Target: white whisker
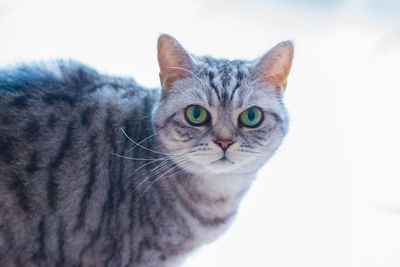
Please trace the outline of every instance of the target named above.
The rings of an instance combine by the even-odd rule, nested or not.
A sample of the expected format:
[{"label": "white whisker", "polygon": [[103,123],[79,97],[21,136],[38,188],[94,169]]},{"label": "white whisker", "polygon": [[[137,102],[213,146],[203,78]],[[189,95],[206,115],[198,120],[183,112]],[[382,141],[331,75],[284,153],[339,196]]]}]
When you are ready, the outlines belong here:
[{"label": "white whisker", "polygon": [[142,140],[134,146],[127,151],[129,152],[134,149],[139,145],[140,145],[146,141],[147,140],[155,136],[156,135],[158,134],[156,133],[154,134],[153,134],[149,136]]},{"label": "white whisker", "polygon": [[169,164],[173,164],[173,162],[171,161],[167,161],[170,159],[165,159],[165,160],[155,167],[156,168],[151,169],[149,173],[148,172],[148,176],[150,176],[154,173],[156,173],[159,171],[156,169],[165,168],[163,167]]},{"label": "white whisker", "polygon": [[165,170],[165,168],[169,168],[171,166],[175,164],[179,164],[187,160],[189,158],[183,157],[179,159],[174,161],[170,161],[166,160],[158,166],[150,171],[148,175],[150,179],[152,177],[153,177],[161,172]]},{"label": "white whisker", "polygon": [[141,160],[145,161],[160,160],[168,158],[166,157],[157,159],[151,158],[138,158],[125,156],[118,154],[112,152],[111,154],[118,157],[131,160]]},{"label": "white whisker", "polygon": [[[173,161],[169,161],[168,163],[168,159],[166,160],[165,160],[150,171],[148,175],[144,178],[142,182],[141,182],[135,187],[134,191],[135,191],[143,184],[156,175],[168,168],[174,165],[174,163]],[[182,158],[175,163],[176,164],[178,164],[180,166],[179,164],[185,161],[189,161],[185,158]]]},{"label": "white whisker", "polygon": [[[186,159],[186,161],[182,161],[181,163],[176,165],[165,172],[160,176],[153,181],[145,190],[141,193],[136,201],[139,201],[142,196],[150,189],[152,185],[158,181],[167,174],[171,171],[190,161],[191,160]],[[184,170],[179,171],[181,172],[175,173],[175,175],[179,173],[186,171]]]},{"label": "white whisker", "polygon": [[202,84],[202,83],[199,77],[191,71],[187,69],[178,67],[169,67],[166,69],[176,69],[186,71],[193,75],[195,77],[199,80],[200,84]]},{"label": "white whisker", "polygon": [[148,165],[153,163],[157,161],[164,160],[162,159],[155,159],[139,167],[130,173],[128,176],[129,177],[131,176],[138,171]]},{"label": "white whisker", "polygon": [[173,165],[173,162],[168,162],[168,159],[165,160],[159,164],[149,172],[149,173],[134,189],[135,192],[139,187],[150,179],[155,175],[162,171],[166,167],[168,167],[168,163],[169,164]]},{"label": "white whisker", "polygon": [[242,150],[243,152],[250,153],[258,155],[269,156],[270,154],[270,153],[262,151],[253,151],[247,150],[249,151],[245,150]]},{"label": "white whisker", "polygon": [[203,83],[197,75],[191,71],[187,69],[178,67],[169,67],[166,69],[173,69],[182,70],[187,72],[191,74],[199,81],[199,85],[201,86],[204,91],[208,91],[208,90],[203,84]]},{"label": "white whisker", "polygon": [[133,143],[137,146],[138,146],[148,151],[155,153],[165,155],[169,155],[166,153],[162,153],[164,152],[157,151],[147,148],[143,146],[139,143],[138,143],[128,136],[123,128],[120,129],[127,138]]}]

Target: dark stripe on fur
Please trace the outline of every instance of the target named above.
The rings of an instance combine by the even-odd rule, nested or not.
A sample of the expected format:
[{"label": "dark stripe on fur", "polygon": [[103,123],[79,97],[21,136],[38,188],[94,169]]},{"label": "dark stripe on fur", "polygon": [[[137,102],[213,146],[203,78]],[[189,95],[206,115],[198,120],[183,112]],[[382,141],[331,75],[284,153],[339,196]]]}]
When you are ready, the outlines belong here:
[{"label": "dark stripe on fur", "polygon": [[228,65],[230,64],[224,64],[220,71],[219,72],[222,86],[223,90],[222,89],[221,97],[222,99],[221,104],[226,105],[228,102],[229,97],[228,94],[227,90],[229,85],[231,81],[230,72],[232,72],[232,68]]},{"label": "dark stripe on fur", "polygon": [[220,103],[221,103],[222,106],[226,106],[228,104],[228,100],[229,96],[227,91],[226,89],[222,90],[221,97],[221,99],[222,99]]},{"label": "dark stripe on fur", "polygon": [[25,169],[28,174],[32,175],[37,171],[40,169],[38,165],[39,165],[39,152],[37,151],[35,151],[31,154],[29,164],[27,165]]},{"label": "dark stripe on fur", "polygon": [[23,96],[16,97],[10,104],[15,107],[19,109],[22,109],[28,107],[27,98],[24,94]]},{"label": "dark stripe on fur", "polygon": [[11,164],[15,160],[14,151],[14,146],[15,138],[5,135],[0,135],[0,156],[5,163],[7,164]]},{"label": "dark stripe on fur", "polygon": [[74,122],[70,122],[67,128],[66,134],[61,146],[60,145],[59,151],[54,160],[49,165],[49,179],[47,185],[47,197],[48,203],[50,208],[55,209],[57,205],[56,201],[58,192],[58,185],[56,173],[59,167],[62,163],[68,152],[72,147],[73,142],[72,139],[72,134],[74,127]]},{"label": "dark stripe on fur", "polygon": [[24,181],[21,177],[21,176],[17,174],[12,177],[12,181],[10,185],[9,184],[9,189],[14,191],[18,200],[18,203],[23,211],[28,212],[30,209],[30,201],[28,196],[28,192],[29,192],[26,187],[26,185]]},{"label": "dark stripe on fur", "polygon": [[[123,174],[124,176],[125,163],[127,163],[127,160],[125,160],[119,159],[120,166],[119,170],[118,181],[117,180],[118,191],[117,206],[121,206],[120,205],[125,199],[126,193],[123,182],[124,179]],[[124,130],[127,135],[128,136],[132,138],[132,134],[131,131],[132,127],[131,124],[130,119],[129,119],[125,121],[124,126]],[[124,136],[124,141],[123,146],[121,152],[122,155],[126,155],[124,148],[126,148],[128,145],[130,141],[127,137]],[[122,136],[122,131],[121,134]]]},{"label": "dark stripe on fur", "polygon": [[7,114],[7,115],[4,114],[0,114],[0,123],[4,125],[8,125],[13,123],[13,118]]},{"label": "dark stripe on fur", "polygon": [[233,70],[229,67],[225,67],[222,72],[221,79],[223,88],[227,89],[227,88],[230,84],[231,80],[231,76],[230,78],[229,73]]},{"label": "dark stripe on fur", "polygon": [[56,116],[53,112],[52,114],[50,114],[47,120],[47,126],[51,129],[53,129],[55,127],[57,120]]},{"label": "dark stripe on fur", "polygon": [[95,111],[95,108],[93,107],[88,107],[82,112],[81,117],[81,124],[86,127],[89,127],[91,125]]},{"label": "dark stripe on fur", "polygon": [[89,141],[89,148],[91,153],[89,169],[89,175],[88,179],[89,179],[85,186],[81,200],[80,210],[78,214],[77,221],[75,227],[75,231],[80,229],[84,226],[85,222],[88,203],[92,195],[94,185],[96,180],[97,166],[97,162],[98,158],[97,154],[96,149],[97,134],[94,134],[90,136]]},{"label": "dark stripe on fur", "polygon": [[[151,213],[151,206],[150,207],[147,199],[145,199],[145,208],[146,206],[145,214],[146,220],[148,223],[148,224],[152,230],[153,235],[157,235],[161,232],[160,231],[156,225],[155,220],[157,218],[152,218]],[[152,187],[154,185],[153,183]],[[151,205],[151,203],[149,204]]]},{"label": "dark stripe on fur", "polygon": [[38,234],[36,241],[38,244],[38,248],[33,257],[33,259],[37,260],[40,259],[45,259],[45,233],[46,235],[44,228],[44,218],[42,217],[39,222],[37,230]]},{"label": "dark stripe on fur", "polygon": [[[109,176],[109,189],[107,193],[107,197],[103,211],[107,217],[103,219],[105,223],[106,230],[106,234],[109,240],[109,245],[110,249],[107,254],[108,255],[105,261],[105,266],[111,261],[114,256],[117,242],[116,238],[112,229],[115,225],[112,215],[115,208],[115,193],[116,189],[115,176],[114,176],[117,172],[118,168],[117,164],[119,163],[117,157],[110,153],[109,158],[108,166]],[[114,123],[115,119],[112,114],[112,110],[108,110],[105,126],[107,137],[108,142],[112,153],[119,153],[117,145],[117,141],[116,136],[117,127]]]},{"label": "dark stripe on fur", "polygon": [[236,77],[237,78],[237,82],[233,90],[232,91],[231,98],[230,96],[230,101],[232,101],[235,93],[240,86],[243,79],[244,75],[242,71],[238,70]]},{"label": "dark stripe on fur", "polygon": [[215,74],[212,72],[210,72],[208,73],[210,86],[215,92],[219,101],[221,101],[221,100],[218,90],[213,81]]},{"label": "dark stripe on fur", "polygon": [[61,216],[57,232],[58,240],[58,256],[56,264],[56,267],[59,266],[63,266],[65,263],[65,254],[64,250],[65,240],[65,226],[63,220],[63,219]]},{"label": "dark stripe on fur", "polygon": [[35,120],[31,120],[33,121],[28,122],[26,126],[24,127],[23,132],[24,137],[31,143],[35,141],[40,135],[39,133],[40,127],[37,121]]},{"label": "dark stripe on fur", "polygon": [[145,238],[139,242],[138,249],[138,253],[135,261],[138,263],[142,262],[141,261],[145,250],[149,250],[151,247],[149,240],[146,238]]},{"label": "dark stripe on fur", "polygon": [[71,96],[64,93],[61,93],[57,94],[49,94],[43,97],[43,101],[48,104],[51,105],[55,105],[60,102],[63,102],[68,104],[69,106],[74,107],[76,103],[78,100],[78,96],[76,95]]}]

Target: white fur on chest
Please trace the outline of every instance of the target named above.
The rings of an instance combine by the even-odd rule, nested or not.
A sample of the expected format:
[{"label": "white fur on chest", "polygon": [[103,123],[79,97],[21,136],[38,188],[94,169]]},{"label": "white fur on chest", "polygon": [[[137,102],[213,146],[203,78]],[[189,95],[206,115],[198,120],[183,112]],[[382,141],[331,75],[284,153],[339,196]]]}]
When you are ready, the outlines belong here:
[{"label": "white fur on chest", "polygon": [[202,245],[216,240],[221,234],[227,230],[234,220],[239,203],[249,186],[255,175],[238,176],[240,175],[214,175],[216,176],[198,177],[202,180],[199,186],[203,186],[200,190],[206,193],[210,199],[214,199],[216,201],[210,203],[201,201],[196,204],[196,211],[208,218],[229,218],[223,223],[212,225],[204,225],[197,219],[193,217],[188,213],[183,211],[183,207],[180,207],[184,213],[187,221],[189,223],[194,237],[188,245],[194,249]]}]

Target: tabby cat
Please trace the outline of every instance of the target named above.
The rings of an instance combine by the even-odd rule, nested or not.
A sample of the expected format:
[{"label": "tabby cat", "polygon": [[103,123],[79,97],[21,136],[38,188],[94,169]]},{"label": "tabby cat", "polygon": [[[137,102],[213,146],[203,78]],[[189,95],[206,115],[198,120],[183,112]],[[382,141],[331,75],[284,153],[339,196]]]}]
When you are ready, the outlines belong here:
[{"label": "tabby cat", "polygon": [[279,43],[261,58],[254,61],[217,59],[191,55],[170,35],[160,35],[158,42],[158,57],[162,89],[145,89],[131,79],[110,77],[74,61],[59,61],[25,64],[0,69],[0,266],[120,266],[153,267],[180,266],[187,254],[203,244],[214,240],[232,224],[239,202],[253,180],[257,171],[276,150],[287,132],[288,118],[282,99],[293,56],[293,44],[289,41]]}]

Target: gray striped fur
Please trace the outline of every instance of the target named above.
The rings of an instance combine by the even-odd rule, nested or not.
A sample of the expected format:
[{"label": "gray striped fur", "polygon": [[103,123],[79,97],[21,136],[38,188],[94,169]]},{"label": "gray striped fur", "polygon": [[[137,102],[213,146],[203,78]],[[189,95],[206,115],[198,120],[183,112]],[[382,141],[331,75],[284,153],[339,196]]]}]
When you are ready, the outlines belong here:
[{"label": "gray striped fur", "polygon": [[[160,89],[144,89],[133,80],[103,75],[84,65],[73,61],[59,61],[18,65],[0,70],[0,266],[120,266],[153,267],[179,266],[186,254],[202,244],[212,241],[229,226],[235,214],[238,203],[259,169],[278,147],[287,131],[288,118],[280,96],[250,77],[255,62],[219,60],[208,57],[193,57],[196,63],[193,75],[176,82],[172,91],[161,94]],[[263,106],[268,112],[265,123],[259,129],[251,131],[239,129],[232,118],[238,115],[237,111],[252,105]],[[213,118],[212,127],[203,131],[188,126],[183,117],[183,109],[192,103],[208,107]],[[212,142],[216,137],[235,138],[236,142],[229,155],[235,164],[219,163],[211,165],[210,160],[218,160],[220,149]]]}]

